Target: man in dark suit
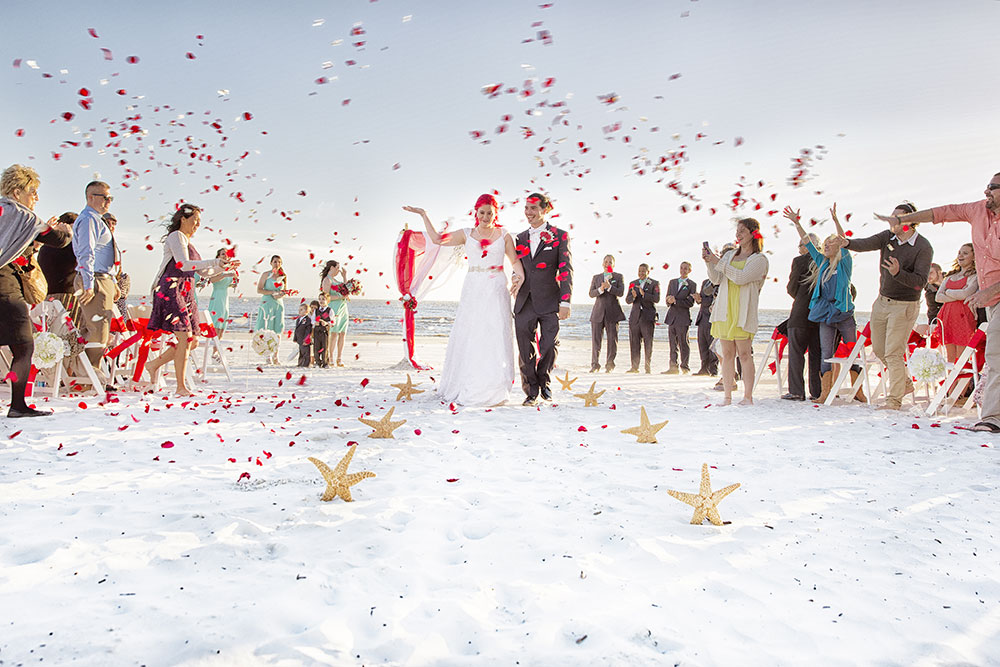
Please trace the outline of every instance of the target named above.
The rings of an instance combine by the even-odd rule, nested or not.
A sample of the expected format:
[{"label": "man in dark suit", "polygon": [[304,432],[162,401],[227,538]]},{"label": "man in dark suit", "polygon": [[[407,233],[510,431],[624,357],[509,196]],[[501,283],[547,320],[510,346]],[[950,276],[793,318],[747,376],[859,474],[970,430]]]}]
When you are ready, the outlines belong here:
[{"label": "man in dark suit", "polygon": [[710,320],[712,306],[719,287],[709,279],[705,279],[702,284],[700,291],[693,295],[695,302],[700,305],[696,320],[701,368],[693,375],[706,376],[715,376],[718,372],[718,357],[711,348],[714,339],[711,333],[711,324]]},{"label": "man in dark suit", "polygon": [[660,300],[660,289],[658,281],[648,277],[649,268],[647,264],[643,263],[638,266],[638,278],[630,283],[626,296],[626,303],[633,305],[629,317],[629,336],[631,352],[631,367],[628,373],[638,373],[641,347],[645,348],[645,370],[647,374],[651,373],[651,358],[654,326],[656,321],[656,315],[655,304]]},{"label": "man in dark suit", "polygon": [[[788,351],[788,392],[781,397],[786,400],[804,401],[806,397],[804,379],[805,355],[808,351],[809,363],[809,396],[814,400],[821,395],[822,388],[820,365],[822,357],[820,348],[819,325],[808,318],[813,287],[812,282],[807,278],[815,264],[806,247],[807,242],[811,238],[807,237],[800,240],[798,248],[800,254],[792,260],[791,269],[786,289],[793,302],[787,322]],[[813,233],[812,239],[818,248],[819,240]]]},{"label": "man in dark suit", "polygon": [[603,335],[607,333],[607,351],[605,369],[609,373],[614,369],[618,343],[618,325],[625,317],[618,298],[624,296],[624,283],[622,274],[613,272],[615,261],[614,255],[605,255],[603,262],[605,271],[592,277],[589,294],[595,301],[590,318],[592,330],[592,362],[591,373],[600,370],[599,358]]},{"label": "man in dark suit", "polygon": [[[551,401],[550,373],[557,356],[559,321],[569,318],[572,286],[572,262],[568,233],[549,224],[545,218],[553,210],[549,198],[534,192],[526,198],[525,215],[530,227],[516,236],[516,251],[522,262],[525,278],[517,293],[514,304],[514,321],[523,391],[527,394],[523,405],[529,406],[537,404],[539,396],[546,401]],[[536,331],[541,328],[537,349],[535,343]]]},{"label": "man in dark suit", "polygon": [[678,374],[681,370],[686,374],[690,372],[689,361],[690,356],[689,333],[691,323],[690,310],[694,303],[693,295],[697,289],[697,285],[687,277],[691,271],[691,266],[689,262],[682,262],[680,266],[680,277],[670,280],[668,284],[668,291],[665,302],[669,305],[664,321],[668,328],[669,356],[669,367],[665,374]]}]

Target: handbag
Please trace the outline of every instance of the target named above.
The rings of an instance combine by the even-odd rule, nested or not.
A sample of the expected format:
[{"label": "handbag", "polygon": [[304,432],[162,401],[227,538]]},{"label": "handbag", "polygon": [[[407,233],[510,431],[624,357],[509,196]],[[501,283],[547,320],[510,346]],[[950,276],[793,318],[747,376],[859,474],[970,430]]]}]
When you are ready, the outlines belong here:
[{"label": "handbag", "polygon": [[29,305],[35,305],[44,301],[48,292],[48,283],[39,266],[33,262],[34,256],[22,256],[25,261],[22,263],[15,260],[16,271],[21,283],[22,293],[25,300]]}]

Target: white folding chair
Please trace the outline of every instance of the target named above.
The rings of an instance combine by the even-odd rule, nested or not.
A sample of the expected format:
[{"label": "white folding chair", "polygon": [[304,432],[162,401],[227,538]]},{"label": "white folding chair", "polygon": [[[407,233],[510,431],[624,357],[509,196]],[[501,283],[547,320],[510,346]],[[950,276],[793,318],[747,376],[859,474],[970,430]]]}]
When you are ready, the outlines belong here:
[{"label": "white folding chair", "polygon": [[201,365],[199,370],[202,382],[207,382],[207,374],[209,370],[216,367],[210,364],[211,358],[211,352],[214,351],[218,356],[219,363],[224,371],[229,381],[232,382],[232,377],[227,359],[216,330],[209,311],[201,311],[203,323],[207,323],[202,327],[202,334],[204,351]]},{"label": "white folding chair", "polygon": [[935,415],[940,410],[943,415],[947,415],[954,405],[962,396],[970,383],[975,387],[979,381],[979,371],[976,353],[977,347],[985,337],[988,324],[984,321],[974,333],[954,364],[950,364],[949,372],[936,391],[925,412],[929,416]]},{"label": "white folding chair", "polygon": [[754,388],[758,387],[765,368],[769,368],[769,361],[773,351],[774,355],[774,373],[777,377],[777,381],[778,395],[780,396],[785,393],[784,388],[784,375],[782,370],[783,352],[787,342],[787,337],[781,334],[776,327],[772,333],[771,338],[761,358],[757,363],[754,381]]}]

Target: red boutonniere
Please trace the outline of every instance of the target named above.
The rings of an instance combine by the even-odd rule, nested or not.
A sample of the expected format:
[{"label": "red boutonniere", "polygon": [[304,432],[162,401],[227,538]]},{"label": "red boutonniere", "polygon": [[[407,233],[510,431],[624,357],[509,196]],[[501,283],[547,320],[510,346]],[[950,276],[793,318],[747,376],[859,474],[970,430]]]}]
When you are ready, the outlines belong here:
[{"label": "red boutonniere", "polygon": [[542,230],[539,235],[542,242],[547,244],[552,242],[554,238],[551,232],[547,230]]}]

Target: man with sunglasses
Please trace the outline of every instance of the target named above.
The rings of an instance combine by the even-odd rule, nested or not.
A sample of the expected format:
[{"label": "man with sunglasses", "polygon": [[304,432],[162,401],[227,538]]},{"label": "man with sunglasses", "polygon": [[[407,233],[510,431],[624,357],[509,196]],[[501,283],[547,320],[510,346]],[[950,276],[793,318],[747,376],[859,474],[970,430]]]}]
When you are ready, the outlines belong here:
[{"label": "man with sunglasses", "polygon": [[1000,173],[996,173],[985,188],[985,199],[973,202],[941,206],[898,216],[887,216],[875,215],[878,219],[906,225],[927,222],[938,224],[956,221],[964,221],[970,223],[972,242],[974,247],[979,290],[966,299],[965,303],[972,309],[983,307],[987,309],[988,323],[986,345],[986,363],[991,367],[986,376],[982,405],[981,420],[973,426],[971,430],[995,433],[1000,433]]},{"label": "man with sunglasses", "polygon": [[113,274],[115,263],[115,254],[113,236],[103,217],[108,211],[113,200],[108,183],[93,180],[85,188],[87,205],[79,215],[73,225],[73,248],[77,261],[77,275],[74,284],[81,310],[81,320],[87,342],[86,353],[93,366],[98,367],[108,342],[112,310],[117,288]]}]

